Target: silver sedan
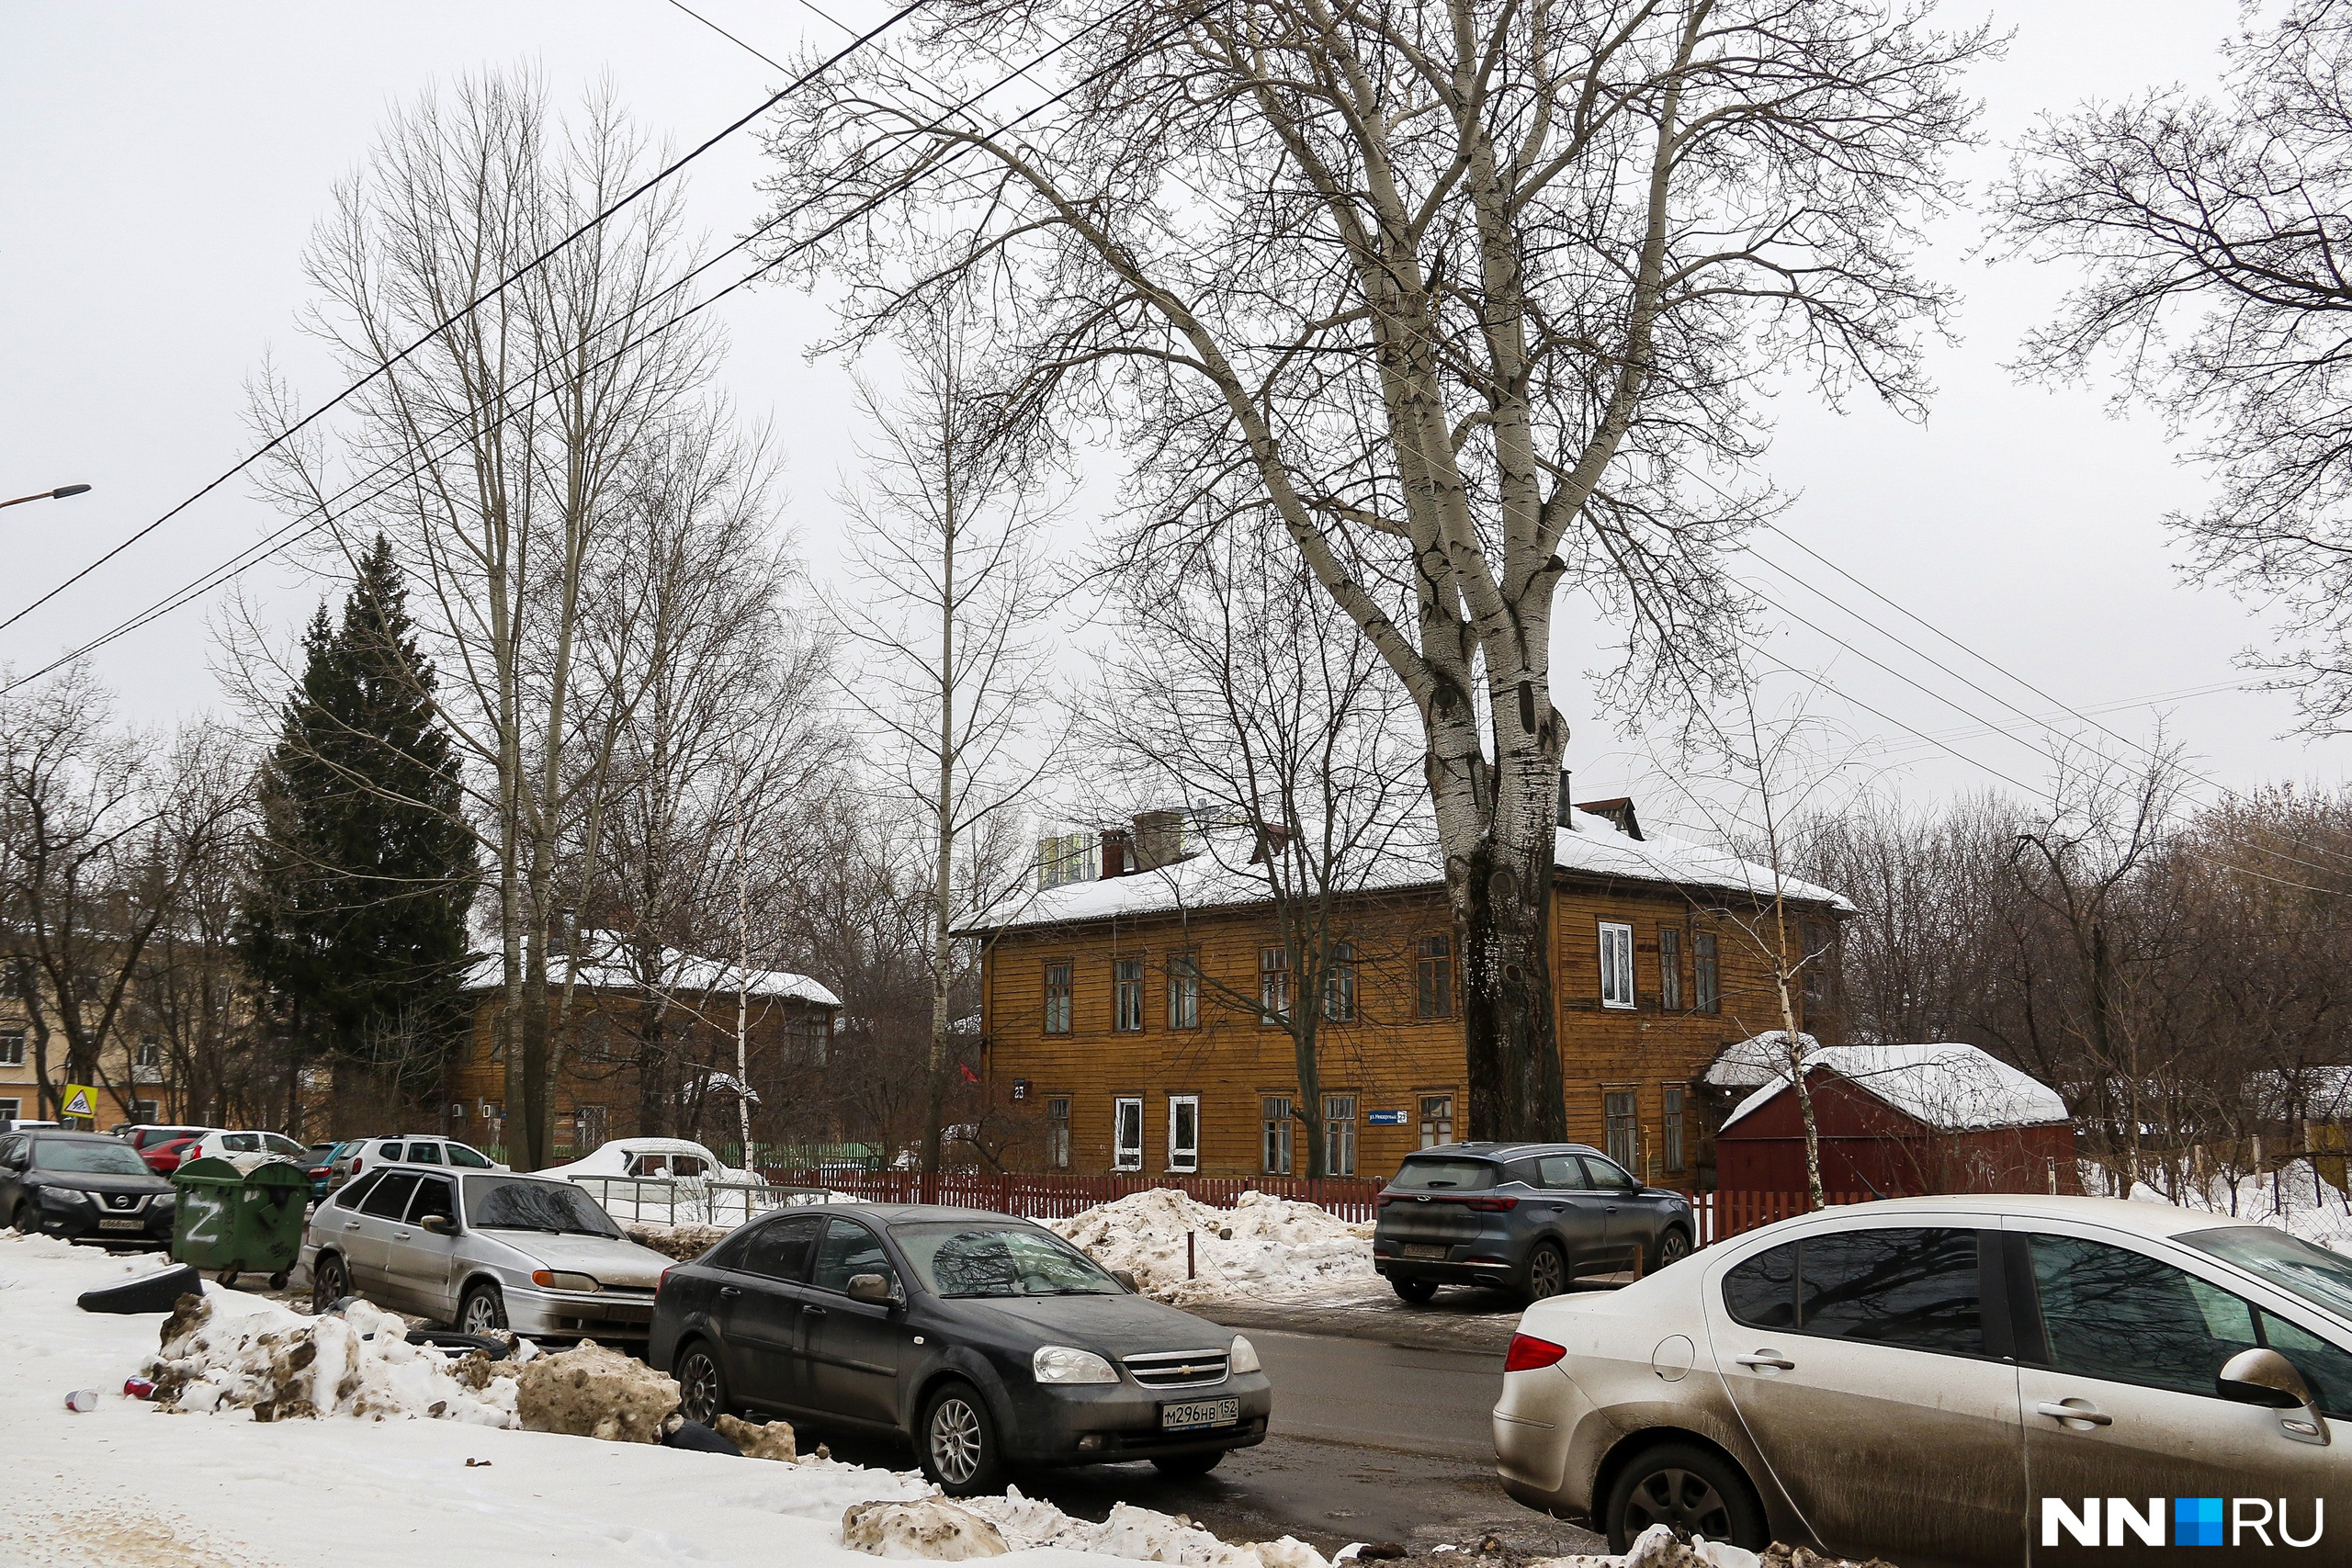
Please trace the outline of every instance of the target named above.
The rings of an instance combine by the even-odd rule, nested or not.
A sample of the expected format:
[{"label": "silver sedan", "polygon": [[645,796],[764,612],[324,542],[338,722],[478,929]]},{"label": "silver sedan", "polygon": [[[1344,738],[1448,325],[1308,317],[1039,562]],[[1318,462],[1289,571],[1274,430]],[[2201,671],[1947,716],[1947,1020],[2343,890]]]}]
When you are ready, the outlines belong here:
[{"label": "silver sedan", "polygon": [[1523,1505],[1594,1520],[1618,1551],[1653,1524],[1757,1550],[1775,1539],[1858,1559],[1880,1555],[1912,1568],[2120,1562],[2109,1544],[2307,1544],[2352,1511],[2352,1261],[2266,1225],[2157,1204],[2086,1199],[1978,1196],[1899,1200],[1827,1211],[1764,1228],[1708,1249],[1615,1292],[1552,1297],[1529,1308],[1513,1340],[1493,1426],[1502,1483]]},{"label": "silver sedan", "polygon": [[673,1260],[628,1239],[605,1212],[578,1187],[560,1179],[492,1172],[448,1171],[393,1166],[369,1171],[319,1205],[309,1223],[303,1251],[319,1306],[353,1292],[385,1306],[478,1333],[502,1327],[534,1336],[626,1340],[645,1338],[661,1275]]}]

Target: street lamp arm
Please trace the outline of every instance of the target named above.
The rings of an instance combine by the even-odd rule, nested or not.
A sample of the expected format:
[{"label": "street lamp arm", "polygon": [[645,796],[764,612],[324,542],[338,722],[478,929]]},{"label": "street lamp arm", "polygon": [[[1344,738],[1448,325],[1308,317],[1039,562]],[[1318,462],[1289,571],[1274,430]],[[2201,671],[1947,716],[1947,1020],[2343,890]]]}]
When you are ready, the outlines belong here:
[{"label": "street lamp arm", "polygon": [[58,487],[49,491],[40,492],[0,502],[0,508],[44,499],[62,499],[87,492],[92,487],[87,484],[71,484]]}]

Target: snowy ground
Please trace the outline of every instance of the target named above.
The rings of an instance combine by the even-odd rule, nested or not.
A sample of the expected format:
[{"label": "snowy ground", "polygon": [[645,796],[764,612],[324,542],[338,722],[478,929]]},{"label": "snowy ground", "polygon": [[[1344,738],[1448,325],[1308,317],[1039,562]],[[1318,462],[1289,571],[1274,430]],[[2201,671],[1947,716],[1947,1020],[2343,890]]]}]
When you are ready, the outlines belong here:
[{"label": "snowy ground", "polygon": [[[2352,1256],[2352,1202],[2344,1192],[2315,1177],[2309,1161],[2298,1161],[2273,1173],[2233,1180],[2219,1176],[2184,1186],[2176,1198],[2142,1182],[2131,1194],[2134,1201],[2163,1202],[2277,1225],[2305,1240]],[[2102,1190],[2104,1168],[2087,1160],[2081,1165],[2084,1191],[2096,1194]]]},{"label": "snowy ground", "polygon": [[[117,1258],[36,1236],[0,1234],[0,1425],[17,1459],[0,1559],[29,1568],[311,1568],[328,1559],[339,1568],[503,1568],[530,1563],[679,1562],[835,1568],[874,1561],[841,1544],[843,1512],[860,1502],[920,1500],[931,1490],[917,1475],[822,1461],[794,1464],[498,1428],[498,1400],[450,1401],[441,1419],[420,1415],[458,1387],[446,1372],[420,1366],[404,1345],[380,1353],[355,1342],[381,1325],[365,1313],[328,1332],[268,1301],[209,1285],[210,1355],[252,1369],[296,1333],[316,1339],[315,1359],[302,1357],[309,1392],[325,1407],[377,1412],[259,1421],[251,1408],[174,1412],[125,1396],[122,1384],[156,1357],[161,1316],[85,1314],[74,1304],[77,1293],[169,1265],[156,1257]],[[1107,1564],[1141,1559],[1210,1568],[1324,1568],[1320,1556],[1294,1541],[1266,1549],[1229,1546],[1168,1516],[1122,1506],[1103,1524],[1086,1524],[1015,1495],[977,1503],[1018,1546],[1007,1563]],[[70,1411],[65,1396],[81,1388],[98,1392],[95,1410]]]}]

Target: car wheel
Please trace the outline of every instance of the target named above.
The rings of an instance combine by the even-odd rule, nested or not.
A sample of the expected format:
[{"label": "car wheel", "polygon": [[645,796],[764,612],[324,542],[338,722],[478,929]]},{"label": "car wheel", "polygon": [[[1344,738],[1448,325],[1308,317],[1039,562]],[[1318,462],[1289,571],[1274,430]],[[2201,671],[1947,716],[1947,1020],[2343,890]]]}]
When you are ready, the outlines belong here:
[{"label": "car wheel", "polygon": [[1435,1282],[1422,1279],[1401,1276],[1392,1277],[1391,1283],[1396,1294],[1405,1302],[1415,1304],[1424,1304],[1432,1299],[1438,1287]]},{"label": "car wheel", "polygon": [[1690,1255],[1692,1249],[1689,1234],[1678,1225],[1670,1225],[1661,1233],[1652,1247],[1645,1266],[1645,1271],[1652,1272],[1679,1261]]},{"label": "car wheel", "polygon": [[481,1284],[468,1290],[462,1300],[457,1326],[462,1333],[485,1334],[506,1328],[508,1322],[502,1293],[495,1285]]},{"label": "car wheel", "polygon": [[1623,1469],[1611,1488],[1605,1518],[1611,1551],[1625,1552],[1633,1540],[1655,1525],[1665,1524],[1683,1542],[1700,1535],[1757,1552],[1769,1544],[1769,1529],[1745,1475],[1717,1454],[1687,1444],[1664,1444],[1645,1451]]},{"label": "car wheel", "polygon": [[944,1384],[927,1401],[917,1436],[924,1473],[948,1495],[962,1496],[997,1491],[1003,1465],[998,1438],[983,1397],[971,1385],[958,1382]]},{"label": "car wheel", "polygon": [[23,1202],[18,1205],[12,1217],[12,1227],[20,1233],[32,1234],[40,1229],[39,1213],[32,1203]]},{"label": "car wheel", "polygon": [[1171,1479],[1190,1479],[1204,1476],[1216,1468],[1227,1456],[1227,1450],[1171,1455],[1157,1458],[1151,1461],[1160,1473]]},{"label": "car wheel", "polygon": [[312,1309],[314,1314],[324,1314],[337,1302],[352,1293],[347,1265],[338,1255],[328,1254],[318,1258],[312,1267]]},{"label": "car wheel", "polygon": [[673,1373],[680,1386],[680,1414],[686,1419],[707,1427],[715,1427],[718,1416],[730,1411],[724,1376],[714,1352],[707,1343],[695,1341],[678,1358]]},{"label": "car wheel", "polygon": [[1538,1244],[1531,1253],[1527,1266],[1525,1293],[1530,1302],[1559,1295],[1566,1290],[1568,1277],[1565,1255],[1555,1244],[1546,1241]]}]

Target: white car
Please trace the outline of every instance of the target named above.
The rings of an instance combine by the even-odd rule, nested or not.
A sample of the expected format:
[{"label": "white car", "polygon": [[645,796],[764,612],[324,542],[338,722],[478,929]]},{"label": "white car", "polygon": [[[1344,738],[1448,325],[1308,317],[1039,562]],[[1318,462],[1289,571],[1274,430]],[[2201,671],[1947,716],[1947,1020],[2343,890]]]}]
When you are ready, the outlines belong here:
[{"label": "white car", "polygon": [[650,1331],[655,1293],[671,1258],[626,1239],[609,1215],[576,1186],[534,1176],[401,1164],[372,1168],[315,1208],[306,1230],[301,1258],[310,1269],[316,1309],[355,1292],[382,1306],[447,1323],[471,1334],[506,1327],[531,1336],[641,1340]]},{"label": "white car", "polygon": [[[2052,1197],[1960,1195],[1870,1202],[1813,1213],[1736,1236],[1612,1292],[1555,1296],[1530,1306],[1511,1344],[1493,1424],[1500,1477],[1511,1496],[1533,1508],[1592,1517],[1618,1551],[1655,1523],[1756,1551],[1771,1540],[1918,1568],[2148,1561],[2088,1546],[2221,1544],[2250,1517],[2297,1547],[2316,1539],[2324,1502],[2343,1508],[2352,1453],[2352,1260],[2264,1224],[2155,1203]],[[2226,1521],[2151,1498],[2236,1509]]]},{"label": "white car", "polygon": [[274,1156],[288,1159],[307,1168],[311,1160],[309,1146],[275,1132],[247,1130],[229,1131],[215,1130],[205,1132],[182,1156],[182,1166],[199,1158],[251,1159],[255,1156]]},{"label": "white car", "polygon": [[610,1140],[577,1161],[543,1169],[539,1174],[572,1179],[582,1177],[657,1179],[675,1180],[740,1182],[758,1179],[750,1172],[727,1167],[709,1148],[689,1140],[650,1136]]},{"label": "white car", "polygon": [[405,1164],[440,1168],[504,1171],[510,1168],[494,1162],[480,1151],[459,1141],[432,1134],[407,1134],[351,1141],[340,1146],[332,1163],[329,1179],[330,1190],[337,1189],[367,1170],[384,1165]]}]

